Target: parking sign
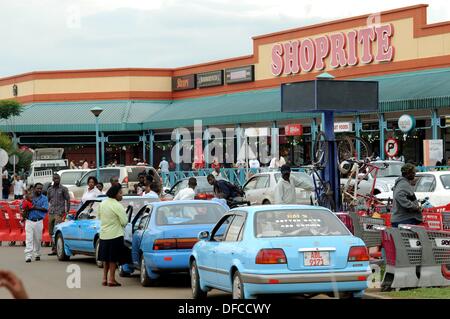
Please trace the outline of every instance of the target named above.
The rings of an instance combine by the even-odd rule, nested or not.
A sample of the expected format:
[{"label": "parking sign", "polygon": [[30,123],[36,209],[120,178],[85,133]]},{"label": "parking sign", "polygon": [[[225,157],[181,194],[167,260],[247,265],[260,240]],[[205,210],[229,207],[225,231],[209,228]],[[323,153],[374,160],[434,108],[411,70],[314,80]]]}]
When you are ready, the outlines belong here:
[{"label": "parking sign", "polygon": [[389,157],[391,158],[397,156],[399,152],[399,147],[398,142],[396,139],[390,138],[386,140],[385,145],[385,154]]}]

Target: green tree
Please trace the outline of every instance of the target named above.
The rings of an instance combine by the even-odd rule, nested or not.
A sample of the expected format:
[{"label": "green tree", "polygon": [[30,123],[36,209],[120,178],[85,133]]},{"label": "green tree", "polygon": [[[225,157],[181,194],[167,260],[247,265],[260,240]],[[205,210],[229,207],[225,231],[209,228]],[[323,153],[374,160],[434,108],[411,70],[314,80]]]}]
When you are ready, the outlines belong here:
[{"label": "green tree", "polygon": [[14,149],[13,142],[10,136],[7,134],[3,132],[0,132],[0,149],[4,149],[9,155]]},{"label": "green tree", "polygon": [[[18,157],[19,161],[17,165],[16,166],[16,172],[24,171],[28,171],[30,168],[32,161],[32,153],[29,151],[17,149],[15,149],[9,154],[11,155],[15,155]],[[13,169],[13,165],[12,165],[8,163],[7,168],[10,171],[14,170]]]},{"label": "green tree", "polygon": [[17,101],[15,100],[1,100],[0,103],[0,119],[8,119],[13,116],[17,116],[20,115],[23,110],[23,105]]}]

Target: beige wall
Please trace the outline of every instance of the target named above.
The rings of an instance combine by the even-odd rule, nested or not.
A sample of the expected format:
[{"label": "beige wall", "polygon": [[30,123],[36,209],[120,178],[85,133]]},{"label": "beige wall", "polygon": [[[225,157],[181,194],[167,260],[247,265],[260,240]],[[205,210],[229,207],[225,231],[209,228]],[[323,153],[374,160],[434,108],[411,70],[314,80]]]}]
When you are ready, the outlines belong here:
[{"label": "beige wall", "polygon": [[[450,55],[450,34],[438,35],[417,38],[413,38],[413,33],[414,27],[412,18],[400,20],[391,21],[394,27],[394,35],[392,39],[392,44],[395,50],[394,62],[404,61],[422,58],[426,58],[446,55]],[[260,59],[259,63],[255,65],[255,76],[256,80],[264,80],[274,78],[271,72],[271,55],[273,44],[278,43],[283,43],[288,41],[283,41],[259,46],[259,55]],[[334,70],[329,67],[330,64],[329,57],[326,62],[327,67],[325,71]],[[375,56],[377,52],[377,47],[373,44],[373,52]],[[310,37],[314,39],[325,34],[319,34]],[[341,30],[345,33],[354,29]],[[325,33],[329,35],[340,31]],[[364,67],[363,63],[355,67]],[[371,64],[378,64],[377,61]],[[341,70],[344,68],[339,68],[336,70]],[[363,29],[365,26],[361,26]]]},{"label": "beige wall", "polygon": [[[105,77],[85,78],[63,79],[43,79],[17,83],[18,89],[19,97],[24,96],[43,94],[78,93],[107,92],[139,91],[158,92],[171,92],[171,77],[141,77],[137,76],[133,77],[127,76],[123,77]],[[12,84],[0,86],[0,99],[12,98]]]}]

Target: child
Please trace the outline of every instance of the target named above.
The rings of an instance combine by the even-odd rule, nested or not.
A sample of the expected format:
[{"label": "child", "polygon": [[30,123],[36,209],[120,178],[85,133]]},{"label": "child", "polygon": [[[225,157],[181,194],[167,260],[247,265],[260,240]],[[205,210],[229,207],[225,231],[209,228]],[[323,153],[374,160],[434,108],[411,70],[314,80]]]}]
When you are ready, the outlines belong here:
[{"label": "child", "polygon": [[22,211],[23,209],[22,218],[22,222],[26,222],[25,221],[28,217],[29,212],[33,206],[33,202],[32,204],[33,198],[32,192],[31,190],[27,192],[23,201],[22,202]]}]

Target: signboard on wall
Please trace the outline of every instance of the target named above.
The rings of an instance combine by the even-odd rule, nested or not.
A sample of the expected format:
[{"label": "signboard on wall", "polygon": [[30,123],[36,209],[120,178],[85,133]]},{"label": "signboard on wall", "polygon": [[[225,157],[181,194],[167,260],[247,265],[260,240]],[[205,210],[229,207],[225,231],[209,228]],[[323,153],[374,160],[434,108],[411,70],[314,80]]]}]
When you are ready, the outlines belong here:
[{"label": "signboard on wall", "polygon": [[351,122],[338,122],[334,124],[334,131],[335,133],[352,132],[353,130],[353,126]]},{"label": "signboard on wall", "polygon": [[444,155],[443,140],[425,140],[423,141],[424,149],[424,166],[435,166],[437,161],[441,161],[444,157]]},{"label": "signboard on wall", "polygon": [[184,75],[186,76],[181,76],[173,77],[172,80],[172,87],[173,91],[180,91],[184,90],[195,89],[196,87],[196,76],[194,75]]},{"label": "signboard on wall", "polygon": [[216,71],[210,72],[197,74],[197,87],[200,88],[216,86],[220,86],[224,84],[223,70],[218,70],[220,71]]},{"label": "signboard on wall", "polygon": [[250,82],[254,81],[254,67],[255,66],[251,65],[250,66],[240,67],[238,68],[226,69],[225,73],[226,75],[226,83],[229,84],[241,83],[246,82]]},{"label": "signboard on wall", "polygon": [[285,126],[285,135],[288,136],[302,136],[303,134],[303,126],[300,124],[290,124]]},{"label": "signboard on wall", "polygon": [[398,123],[399,128],[404,134],[408,133],[414,129],[415,127],[415,119],[412,115],[406,114],[404,115],[403,115],[399,118]]}]

